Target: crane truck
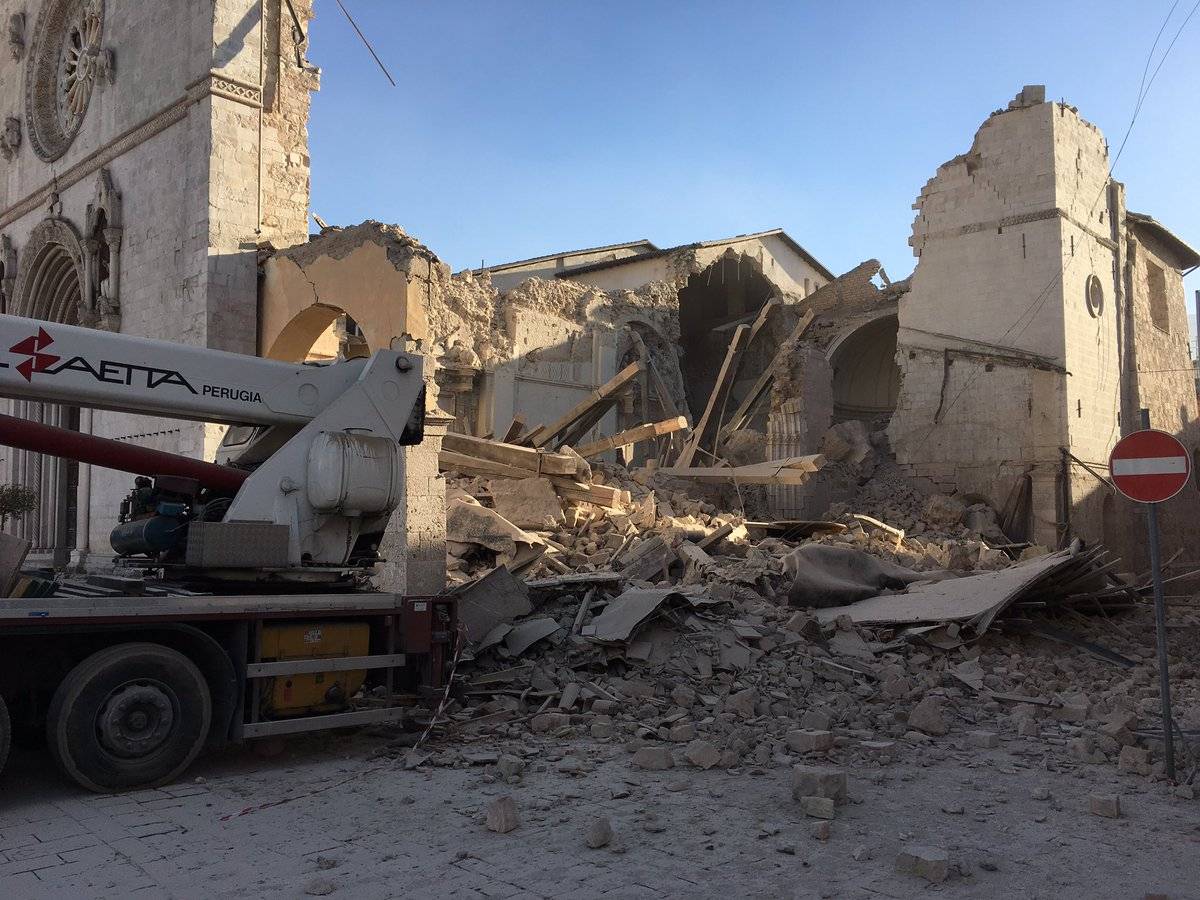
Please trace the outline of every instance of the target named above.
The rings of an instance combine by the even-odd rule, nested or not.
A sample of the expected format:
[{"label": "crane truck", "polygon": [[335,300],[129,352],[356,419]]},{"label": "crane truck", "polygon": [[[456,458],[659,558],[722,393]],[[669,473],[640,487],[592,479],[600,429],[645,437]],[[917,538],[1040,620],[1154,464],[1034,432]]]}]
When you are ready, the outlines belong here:
[{"label": "crane truck", "polygon": [[132,473],[135,481],[116,513],[110,540],[117,561],[136,578],[44,579],[45,588],[0,598],[0,769],[15,730],[44,734],[48,751],[66,774],[88,790],[106,792],[160,785],[178,778],[206,747],[308,731],[399,720],[411,712],[415,697],[441,689],[455,639],[454,604],[448,598],[403,596],[369,589],[384,528],[403,495],[403,448],[423,439],[425,402],[422,357],[392,350],[322,365],[291,363],[0,314],[0,397],[228,425],[217,458],[210,462],[0,415],[0,444]]}]

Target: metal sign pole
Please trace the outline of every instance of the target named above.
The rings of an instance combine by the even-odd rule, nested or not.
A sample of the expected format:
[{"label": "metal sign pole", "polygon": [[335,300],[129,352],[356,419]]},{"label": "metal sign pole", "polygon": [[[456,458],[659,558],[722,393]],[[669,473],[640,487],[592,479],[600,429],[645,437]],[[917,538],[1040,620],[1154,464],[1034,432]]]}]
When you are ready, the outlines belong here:
[{"label": "metal sign pole", "polygon": [[[1168,779],[1175,780],[1175,765],[1173,735],[1173,726],[1166,638],[1165,603],[1162,580],[1157,509],[1157,503],[1146,503],[1156,625],[1156,633],[1164,743],[1165,771]],[[1142,408],[1141,415],[1143,429],[1151,428],[1149,409]]]}]

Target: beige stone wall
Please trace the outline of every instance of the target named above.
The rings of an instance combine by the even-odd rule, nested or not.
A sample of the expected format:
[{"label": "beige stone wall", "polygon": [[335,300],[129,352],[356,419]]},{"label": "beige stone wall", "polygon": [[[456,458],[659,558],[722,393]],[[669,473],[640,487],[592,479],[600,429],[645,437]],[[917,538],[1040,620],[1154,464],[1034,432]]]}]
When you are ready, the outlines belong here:
[{"label": "beige stone wall", "polygon": [[[315,73],[296,65],[289,24],[280,40],[282,0],[220,0],[199,3],[109,2],[105,7],[101,44],[116,60],[114,79],[95,86],[79,132],[61,158],[49,163],[36,157],[26,135],[13,160],[0,163],[0,233],[12,240],[20,269],[23,249],[37,224],[53,214],[82,234],[102,169],[120,195],[122,222],[119,272],[121,332],[252,353],[255,349],[257,244],[266,239],[280,246],[305,240],[308,175],[305,128],[309,90],[316,87]],[[97,411],[90,426],[97,434],[197,456],[212,456],[223,430],[213,426]],[[0,116],[16,116],[26,132],[24,82],[43,0],[0,0],[0,22],[22,8],[26,14],[26,53],[17,61],[7,49],[0,56]],[[97,468],[84,481],[90,486],[88,547],[96,557],[109,554],[108,535],[131,477]],[[310,16],[311,0],[294,2],[301,16]],[[272,179],[260,202],[260,172]]]},{"label": "beige stone wall", "polygon": [[1057,543],[1055,477],[1061,471],[1061,446],[1066,445],[1067,344],[1062,273],[1070,242],[1058,203],[1055,176],[1058,152],[1060,106],[1038,102],[991,116],[980,128],[969,152],[945,163],[921,192],[911,243],[918,258],[910,292],[901,300],[898,358],[902,374],[900,397],[888,434],[898,459],[916,475],[930,477],[946,491],[957,489],[986,497],[999,508],[1016,479],[1028,472],[1035,475],[1034,517],[1038,541]]}]

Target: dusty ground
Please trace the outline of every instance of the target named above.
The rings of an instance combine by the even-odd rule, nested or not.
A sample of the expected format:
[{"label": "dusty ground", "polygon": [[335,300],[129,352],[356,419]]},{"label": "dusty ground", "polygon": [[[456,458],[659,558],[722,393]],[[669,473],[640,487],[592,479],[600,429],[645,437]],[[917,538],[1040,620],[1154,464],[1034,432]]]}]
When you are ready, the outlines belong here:
[{"label": "dusty ground", "polygon": [[[17,753],[0,780],[0,897],[294,897],[315,894],[355,897],[742,897],[909,897],[936,891],[963,897],[1200,897],[1200,801],[1176,798],[1165,786],[1106,767],[1083,766],[1072,773],[1046,771],[1021,740],[1006,739],[994,750],[970,749],[954,734],[923,747],[906,748],[895,764],[848,772],[851,803],[839,809],[829,841],[821,843],[790,794],[788,765],[734,771],[682,769],[654,773],[633,769],[622,747],[587,741],[568,742],[533,762],[518,785],[495,782],[481,767],[404,771],[396,761],[371,757],[385,742],[365,735],[298,739],[273,761],[238,748],[200,761],[187,780],[167,789],[116,796],[91,796],[61,778],[48,762],[29,752]],[[910,843],[942,848],[957,865],[944,885],[894,871],[897,848]],[[523,823],[507,835],[485,830],[482,811],[487,802],[505,793],[515,797]],[[597,816],[609,817],[617,837],[607,849],[588,849],[584,831]],[[1095,793],[1120,795],[1123,817],[1111,820],[1088,814],[1088,796]],[[583,759],[583,775],[559,772],[562,752]],[[243,809],[292,797],[294,801],[237,816]]]}]

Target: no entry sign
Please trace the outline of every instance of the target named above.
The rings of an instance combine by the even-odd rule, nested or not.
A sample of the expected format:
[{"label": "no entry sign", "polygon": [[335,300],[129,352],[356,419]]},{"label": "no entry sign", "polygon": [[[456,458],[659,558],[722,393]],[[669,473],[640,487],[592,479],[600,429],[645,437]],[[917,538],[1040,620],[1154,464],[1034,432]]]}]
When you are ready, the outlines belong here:
[{"label": "no entry sign", "polygon": [[1160,430],[1146,429],[1131,434],[1120,440],[1111,453],[1109,464],[1112,483],[1123,495],[1134,501],[1145,503],[1156,503],[1170,499],[1187,484],[1191,469],[1191,463],[1187,450],[1174,436]]}]

